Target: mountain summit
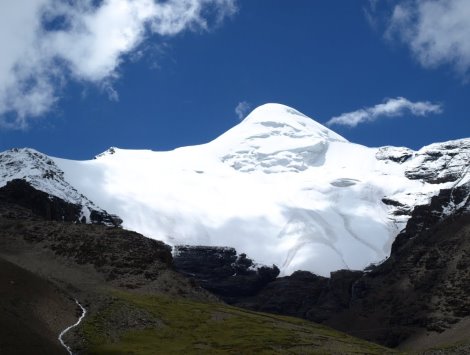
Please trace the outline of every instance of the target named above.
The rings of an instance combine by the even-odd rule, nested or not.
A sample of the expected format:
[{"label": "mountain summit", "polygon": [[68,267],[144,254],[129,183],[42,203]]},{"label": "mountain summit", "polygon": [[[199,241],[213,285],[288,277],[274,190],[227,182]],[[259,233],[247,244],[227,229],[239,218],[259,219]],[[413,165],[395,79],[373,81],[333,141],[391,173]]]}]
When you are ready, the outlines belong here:
[{"label": "mountain summit", "polygon": [[[235,247],[239,252],[246,253],[258,263],[276,264],[285,276],[301,268],[324,276],[337,269],[362,269],[371,263],[380,262],[389,256],[392,242],[405,225],[416,206],[426,204],[443,189],[452,189],[469,183],[470,139],[434,144],[416,151],[401,147],[368,148],[351,142],[292,108],[277,104],[268,104],[257,108],[239,124],[207,144],[185,147],[165,152],[112,148],[90,161],[75,161],[49,157],[30,150],[11,150],[0,154],[0,187],[16,177],[25,179],[41,190],[79,204],[84,203],[90,208],[103,210],[122,218],[124,227],[173,245],[187,244]],[[48,166],[54,174],[46,174]],[[448,208],[441,213],[452,213]],[[28,160],[22,160],[26,153]]]},{"label": "mountain summit", "polygon": [[265,104],[255,109],[238,125],[216,139],[209,144],[221,152],[225,152],[221,156],[222,161],[243,172],[261,170],[266,173],[287,172],[297,172],[305,170],[310,166],[320,165],[330,142],[347,142],[346,139],[294,109],[280,104]]},{"label": "mountain summit", "polygon": [[[300,112],[288,106],[274,103],[269,103],[258,107],[251,112],[242,122],[239,126],[252,125],[258,125],[274,129],[271,134],[282,134],[293,137],[300,136],[309,136],[313,138],[322,138],[339,141],[347,141],[346,139]],[[282,130],[285,128],[289,129],[292,133],[285,132]]]}]

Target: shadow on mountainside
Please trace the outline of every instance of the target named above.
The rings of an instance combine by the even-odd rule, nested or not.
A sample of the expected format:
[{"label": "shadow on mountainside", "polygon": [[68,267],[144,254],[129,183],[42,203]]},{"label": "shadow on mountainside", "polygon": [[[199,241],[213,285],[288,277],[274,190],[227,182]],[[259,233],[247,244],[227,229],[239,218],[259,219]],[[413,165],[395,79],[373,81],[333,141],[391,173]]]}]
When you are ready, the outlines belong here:
[{"label": "shadow on mountainside", "polygon": [[0,313],[0,354],[68,354],[58,341],[58,334],[65,328],[76,321],[75,316],[76,305],[74,301],[56,287],[53,283],[1,258],[0,259]]}]

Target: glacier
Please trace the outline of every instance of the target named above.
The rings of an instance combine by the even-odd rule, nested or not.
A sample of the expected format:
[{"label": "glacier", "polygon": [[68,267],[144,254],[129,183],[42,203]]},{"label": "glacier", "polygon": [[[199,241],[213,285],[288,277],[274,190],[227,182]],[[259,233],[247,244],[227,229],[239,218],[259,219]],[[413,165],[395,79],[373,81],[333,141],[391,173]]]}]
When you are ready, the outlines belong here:
[{"label": "glacier", "polygon": [[[9,151],[0,154],[0,187],[13,178],[23,178],[32,182],[34,186],[50,194],[56,189],[59,197],[103,209],[122,218],[124,227],[173,245],[185,244],[233,247],[262,264],[276,264],[285,276],[297,270],[307,270],[323,276],[340,269],[363,269],[371,263],[378,263],[388,257],[395,237],[404,227],[414,206],[426,203],[443,188],[451,188],[469,181],[470,139],[435,144],[416,151],[402,147],[387,147],[371,148],[350,142],[328,128],[290,107],[278,104],[267,104],[257,108],[236,126],[207,144],[179,148],[171,151],[131,150],[112,148],[89,161],[77,161],[48,157],[30,149],[16,150],[18,156],[32,151],[49,163],[43,169],[26,164],[14,167],[15,154]],[[46,168],[57,172],[52,177],[42,172]],[[69,197],[66,191],[69,186],[73,193]],[[5,155],[9,155],[9,166],[5,162]]]}]

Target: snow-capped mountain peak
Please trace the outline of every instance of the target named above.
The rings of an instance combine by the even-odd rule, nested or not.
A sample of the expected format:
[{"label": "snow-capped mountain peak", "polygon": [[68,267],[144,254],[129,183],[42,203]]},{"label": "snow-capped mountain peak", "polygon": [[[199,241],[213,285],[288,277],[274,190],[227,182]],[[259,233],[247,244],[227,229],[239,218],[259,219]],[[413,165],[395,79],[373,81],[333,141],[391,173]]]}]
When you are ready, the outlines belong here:
[{"label": "snow-capped mountain peak", "polygon": [[[295,110],[279,104],[268,104],[255,109],[245,120],[207,144],[179,148],[172,151],[129,150],[112,148],[90,161],[75,161],[49,157],[33,150],[11,150],[0,154],[0,187],[13,178],[25,179],[38,189],[76,203],[91,207],[91,201],[101,208],[122,218],[124,227],[171,244],[205,245],[234,247],[241,253],[246,253],[258,263],[276,264],[284,275],[303,269],[327,276],[332,271],[340,269],[361,269],[388,256],[394,239],[407,222],[415,206],[427,203],[443,189],[451,191],[470,180],[470,139],[435,144],[416,151],[394,147],[370,148],[349,142],[339,135]],[[458,209],[461,199],[457,199],[454,207],[446,209],[443,213]]]},{"label": "snow-capped mountain peak", "polygon": [[240,123],[210,143],[219,153],[221,158],[225,163],[242,172],[261,171],[266,173],[297,172],[305,170],[309,167],[318,165],[322,160],[330,142],[347,142],[347,140],[324,126],[294,109],[284,105],[271,103],[260,106],[254,110]]},{"label": "snow-capped mountain peak", "polygon": [[[330,139],[328,140],[347,141],[346,139],[302,113],[291,107],[285,105],[274,103],[267,103],[256,108],[242,121],[241,125],[259,125],[273,129],[272,134],[284,134],[289,135],[289,132],[294,132],[299,135],[303,134],[312,137]],[[281,129],[286,127],[286,132]],[[297,135],[293,134],[291,135],[295,137]]]}]

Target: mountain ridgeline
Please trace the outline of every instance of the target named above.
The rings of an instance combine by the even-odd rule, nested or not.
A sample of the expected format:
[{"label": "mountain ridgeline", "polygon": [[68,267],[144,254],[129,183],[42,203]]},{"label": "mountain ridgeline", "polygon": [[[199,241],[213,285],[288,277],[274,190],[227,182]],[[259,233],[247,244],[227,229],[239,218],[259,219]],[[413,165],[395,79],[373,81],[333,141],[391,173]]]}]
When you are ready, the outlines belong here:
[{"label": "mountain ridgeline", "polygon": [[[89,161],[74,161],[51,157],[30,149],[13,149],[0,154],[0,187],[15,179],[22,179],[38,190],[77,206],[76,217],[90,224],[101,219],[110,225],[122,223],[123,227],[172,245],[229,246],[247,255],[258,263],[278,266],[281,275],[289,275],[298,270],[304,270],[326,277],[333,271],[341,269],[361,270],[370,264],[380,262],[390,255],[392,243],[406,224],[416,206],[425,205],[442,190],[454,190],[469,180],[470,139],[433,144],[416,151],[400,147],[369,148],[351,142],[292,108],[276,104],[268,104],[257,108],[240,123],[208,144],[180,148],[166,152],[112,148]],[[442,213],[453,213],[450,208]]]},{"label": "mountain ridgeline", "polygon": [[[268,353],[297,353],[380,353],[392,351],[348,338],[346,343],[337,342],[337,334],[313,321],[388,347],[432,353],[464,353],[470,350],[470,272],[470,138],[432,144],[417,151],[401,147],[369,148],[353,143],[297,111],[284,105],[268,104],[255,109],[245,120],[210,143],[166,152],[137,151],[112,148],[89,161],[74,161],[51,157],[29,148],[15,149],[0,153],[0,261],[6,265],[2,278],[28,280],[39,290],[34,299],[37,308],[25,310],[25,317],[2,319],[4,325],[12,321],[48,353],[60,353],[61,347],[54,335],[70,323],[77,298],[90,311],[88,318],[65,338],[77,353],[133,351],[139,343],[140,354],[170,349],[174,352],[221,350],[228,341],[231,351],[271,349]],[[206,325],[200,329],[206,340],[194,342],[194,334],[181,334],[184,343],[177,348],[173,340],[184,320]],[[16,297],[29,299],[22,288],[0,294],[6,301]],[[214,331],[221,325],[241,339],[235,343]],[[0,343],[0,352],[15,345],[13,334]],[[35,309],[52,309],[57,318],[43,316],[48,312]],[[21,303],[18,309],[4,308],[11,315],[23,310]],[[44,337],[32,337],[40,329],[48,329]],[[249,330],[262,335],[254,344]],[[270,312],[268,319],[253,311]],[[274,321],[272,330],[267,323]]]}]

